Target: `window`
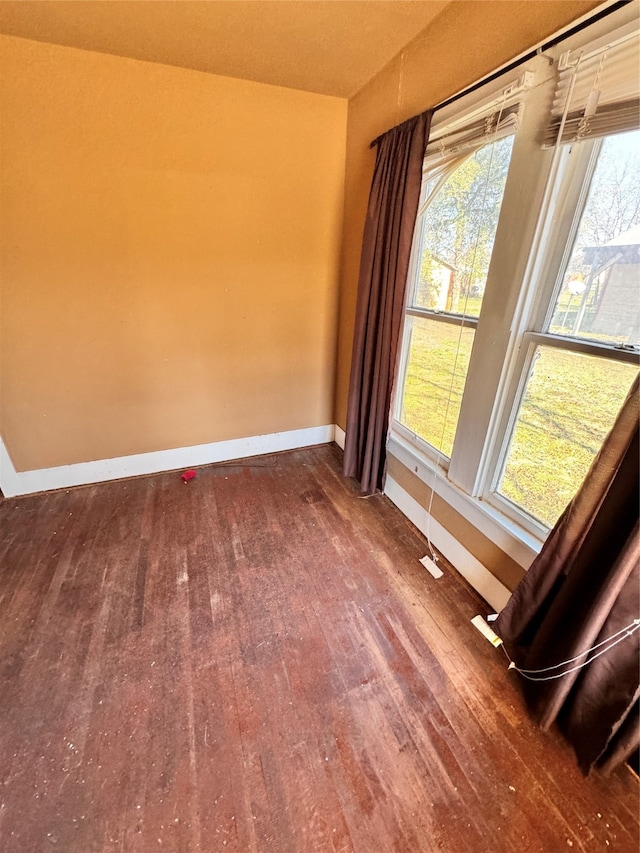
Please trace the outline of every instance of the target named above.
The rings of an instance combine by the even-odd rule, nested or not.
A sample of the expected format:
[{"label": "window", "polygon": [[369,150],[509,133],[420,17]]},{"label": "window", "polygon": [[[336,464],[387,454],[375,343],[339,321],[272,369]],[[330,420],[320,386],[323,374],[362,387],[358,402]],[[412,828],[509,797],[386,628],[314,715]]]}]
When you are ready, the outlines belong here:
[{"label": "window", "polygon": [[455,160],[433,177],[429,174],[423,188],[423,198],[418,217],[420,248],[407,315],[406,332],[407,363],[403,374],[404,386],[401,401],[400,421],[446,456],[450,456],[478,317],[480,312],[514,138],[510,135],[480,146],[474,151]]},{"label": "window", "polygon": [[640,137],[637,24],[632,22],[595,38],[586,31],[554,49],[556,65],[551,69],[546,55],[527,63],[517,79],[504,81],[447,109],[434,125],[425,158],[423,190],[416,224],[392,431],[435,469],[445,469],[448,481],[464,494],[541,539],[574,494],[612,424],[638,369],[640,344]]},{"label": "window", "polygon": [[562,263],[540,334],[525,334],[523,344],[530,346],[526,366],[528,376],[497,483],[497,493],[550,527],[577,490],[625,398],[637,369],[635,365],[621,361],[614,348],[632,352],[640,341],[640,130],[600,139],[592,151],[584,150],[575,153],[590,161],[584,184],[586,203],[581,213],[575,210],[575,235],[573,244]]}]

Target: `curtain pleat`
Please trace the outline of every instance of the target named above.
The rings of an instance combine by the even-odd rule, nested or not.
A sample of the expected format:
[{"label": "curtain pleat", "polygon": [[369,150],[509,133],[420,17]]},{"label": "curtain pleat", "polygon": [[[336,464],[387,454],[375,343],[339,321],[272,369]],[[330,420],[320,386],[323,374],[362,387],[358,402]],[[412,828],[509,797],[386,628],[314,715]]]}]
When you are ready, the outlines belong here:
[{"label": "curtain pleat", "polygon": [[412,241],[422,181],[422,166],[431,120],[431,112],[425,112],[390,130],[375,141],[377,153],[362,246],[347,415],[344,461],[344,474],[359,479],[362,492],[370,494],[381,488],[385,470],[386,444],[392,389]]},{"label": "curtain pleat", "polygon": [[[520,669],[539,670],[573,658],[630,625],[640,616],[640,542],[638,532],[639,478],[639,386],[637,377],[622,409],[578,493],[561,516],[542,549],[496,621],[496,630]],[[623,637],[614,648],[580,668],[586,657],[577,657],[575,670],[559,678],[539,681],[522,680],[525,696],[535,718],[544,729],[556,721],[574,747],[582,770],[586,773],[596,764],[609,770],[628,757],[640,744],[637,710],[640,660],[638,641],[640,631]],[[563,668],[538,675],[544,678],[563,672]]]}]

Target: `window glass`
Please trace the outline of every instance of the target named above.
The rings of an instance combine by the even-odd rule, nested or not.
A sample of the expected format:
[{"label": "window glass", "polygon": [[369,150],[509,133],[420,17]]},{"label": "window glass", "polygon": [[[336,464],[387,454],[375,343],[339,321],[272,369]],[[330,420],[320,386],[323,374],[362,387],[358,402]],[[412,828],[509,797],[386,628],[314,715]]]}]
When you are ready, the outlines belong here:
[{"label": "window glass", "polygon": [[484,292],[514,138],[510,136],[484,146],[454,166],[444,182],[431,178],[426,187],[426,210],[419,224],[421,253],[414,292],[414,306],[436,311],[478,317]]},{"label": "window glass", "polygon": [[405,323],[405,368],[399,398],[399,421],[445,456],[450,457],[459,415],[475,329],[464,325],[462,317],[477,318],[480,312],[511,155],[513,137],[505,137],[488,144],[455,162],[444,174],[437,168],[427,177],[423,192],[423,212],[419,218],[414,239],[419,247],[419,259],[412,289],[411,308],[427,310],[456,317],[453,324],[449,318],[407,316]]},{"label": "window glass", "polygon": [[474,336],[474,329],[422,317],[410,317],[410,338],[399,420],[414,433],[449,457],[451,453]]},{"label": "window glass", "polygon": [[588,197],[549,326],[550,333],[621,345],[640,343],[640,130],[604,138],[591,183]]},{"label": "window glass", "polygon": [[536,349],[530,374],[512,435],[497,491],[547,526],[552,526],[578,489],[625,399],[638,368],[633,365],[547,346],[541,346]]}]

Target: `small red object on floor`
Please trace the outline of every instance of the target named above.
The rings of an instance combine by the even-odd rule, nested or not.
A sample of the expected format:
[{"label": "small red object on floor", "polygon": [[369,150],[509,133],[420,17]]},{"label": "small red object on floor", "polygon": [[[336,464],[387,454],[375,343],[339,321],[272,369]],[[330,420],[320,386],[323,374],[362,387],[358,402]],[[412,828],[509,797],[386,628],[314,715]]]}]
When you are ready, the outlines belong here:
[{"label": "small red object on floor", "polygon": [[190,480],[196,477],[196,471],[192,469],[188,469],[190,470],[186,470],[181,476],[181,479],[186,483]]}]

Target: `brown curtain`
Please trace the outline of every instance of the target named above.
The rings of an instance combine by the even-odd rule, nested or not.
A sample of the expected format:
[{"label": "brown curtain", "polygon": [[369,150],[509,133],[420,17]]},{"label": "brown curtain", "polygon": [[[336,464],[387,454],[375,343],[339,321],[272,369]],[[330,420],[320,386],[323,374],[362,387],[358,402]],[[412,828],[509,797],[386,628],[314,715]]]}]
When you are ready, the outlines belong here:
[{"label": "brown curtain", "polygon": [[[542,549],[497,620],[496,630],[519,669],[539,670],[570,659],[621,631],[640,616],[640,550],[638,534],[639,476],[639,386],[637,377],[621,412],[577,495],[561,516]],[[639,689],[639,632],[623,632],[617,645],[585,666],[554,680],[521,680],[529,706],[543,729],[556,721],[574,747],[584,774],[596,765],[606,772],[628,758],[638,747],[640,740],[638,711]],[[583,656],[573,663],[559,669],[530,675],[536,678],[548,678],[585,661]]]},{"label": "brown curtain", "polygon": [[349,392],[344,460],[344,474],[359,479],[362,492],[372,493],[381,488],[385,469],[387,431],[392,387],[413,233],[421,189],[422,167],[432,113],[426,112],[392,129],[374,141],[377,151],[362,248]]}]

